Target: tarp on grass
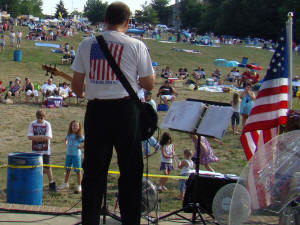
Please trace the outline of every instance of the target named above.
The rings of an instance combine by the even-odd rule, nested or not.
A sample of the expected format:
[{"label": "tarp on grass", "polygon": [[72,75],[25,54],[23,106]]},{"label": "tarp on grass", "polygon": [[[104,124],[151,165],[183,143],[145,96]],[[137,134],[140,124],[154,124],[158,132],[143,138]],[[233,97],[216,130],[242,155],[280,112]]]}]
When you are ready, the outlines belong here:
[{"label": "tarp on grass", "polygon": [[40,47],[45,47],[56,48],[60,48],[60,45],[59,44],[45,43],[35,42],[34,45]]}]

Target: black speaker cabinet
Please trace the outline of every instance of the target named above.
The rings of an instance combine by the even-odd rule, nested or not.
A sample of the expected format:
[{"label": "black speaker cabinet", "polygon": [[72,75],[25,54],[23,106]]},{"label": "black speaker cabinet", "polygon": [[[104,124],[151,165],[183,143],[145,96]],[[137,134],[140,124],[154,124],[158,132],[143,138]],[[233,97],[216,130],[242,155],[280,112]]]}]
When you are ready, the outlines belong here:
[{"label": "black speaker cabinet", "polygon": [[190,203],[199,203],[200,209],[204,212],[210,214],[208,215],[212,215],[212,207],[213,199],[216,194],[220,188],[227,184],[231,183],[235,183],[237,182],[237,178],[231,178],[227,177],[221,178],[212,176],[204,175],[200,175],[192,174],[187,181],[186,186],[186,190],[183,203],[183,207],[186,207],[185,212],[193,212],[193,211],[192,207],[187,207]]}]

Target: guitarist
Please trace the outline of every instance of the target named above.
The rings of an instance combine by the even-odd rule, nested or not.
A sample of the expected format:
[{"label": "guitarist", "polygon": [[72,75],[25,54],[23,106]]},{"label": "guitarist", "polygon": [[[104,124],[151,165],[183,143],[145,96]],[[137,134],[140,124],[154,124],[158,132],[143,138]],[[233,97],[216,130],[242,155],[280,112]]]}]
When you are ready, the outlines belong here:
[{"label": "guitarist", "polygon": [[[82,183],[82,225],[99,225],[101,204],[107,181],[107,175],[112,155],[113,147],[116,149],[120,174],[118,183],[119,191],[119,200],[122,225],[140,225],[142,180],[143,164],[137,104],[128,94],[119,81],[106,60],[102,51],[97,42],[96,38],[92,37],[81,42],[72,66],[73,72],[72,90],[80,97],[84,94],[84,80],[86,80],[85,94],[88,101],[84,122],[85,138],[85,147],[83,165],[84,172]],[[140,86],[149,91],[153,88],[155,79],[153,67],[148,50],[144,43],[125,34],[128,28],[130,13],[130,9],[125,3],[115,2],[108,6],[105,15],[106,31],[102,34],[112,54],[120,68],[133,88],[137,91]]]}]

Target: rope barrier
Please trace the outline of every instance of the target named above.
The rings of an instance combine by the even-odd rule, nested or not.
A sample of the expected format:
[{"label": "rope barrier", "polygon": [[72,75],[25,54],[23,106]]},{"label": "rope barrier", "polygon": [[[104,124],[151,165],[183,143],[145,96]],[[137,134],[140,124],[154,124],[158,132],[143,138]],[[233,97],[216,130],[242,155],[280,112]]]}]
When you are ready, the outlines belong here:
[{"label": "rope barrier", "polygon": [[[65,169],[84,170],[81,168],[67,167],[58,165],[42,164],[40,165],[6,165],[0,166],[0,168],[8,168],[17,169],[21,168],[25,169],[41,167],[47,167]],[[143,173],[143,176],[146,177],[146,176],[154,178],[161,178],[178,179],[188,179],[188,177],[186,176],[173,176],[167,175],[151,174],[147,174]],[[114,171],[110,170],[109,169],[108,174],[113,174],[118,175],[121,173],[118,171]]]}]

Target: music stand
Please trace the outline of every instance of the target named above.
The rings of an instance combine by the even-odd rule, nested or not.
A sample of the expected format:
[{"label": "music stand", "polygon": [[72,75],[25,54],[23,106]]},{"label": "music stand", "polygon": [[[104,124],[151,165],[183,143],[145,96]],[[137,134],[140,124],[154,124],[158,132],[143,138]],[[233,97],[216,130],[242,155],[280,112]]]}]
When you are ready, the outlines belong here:
[{"label": "music stand", "polygon": [[[173,102],[161,125],[161,128],[173,130],[197,135],[198,139],[197,142],[196,157],[195,162],[196,176],[199,176],[201,145],[201,136],[220,138],[224,135],[229,120],[233,112],[233,109],[230,104],[217,102],[193,99],[188,99],[185,101]],[[195,224],[197,221],[197,213],[200,218],[200,222],[206,225],[206,223],[202,215],[202,209],[200,203],[195,202],[191,202],[179,209],[162,216],[158,218],[155,222],[157,222],[172,215],[176,215]],[[192,210],[192,220],[178,213],[188,211]],[[210,125],[210,127],[206,126]]]}]

